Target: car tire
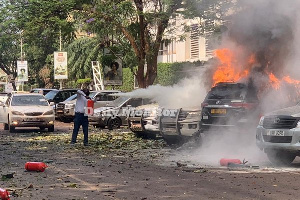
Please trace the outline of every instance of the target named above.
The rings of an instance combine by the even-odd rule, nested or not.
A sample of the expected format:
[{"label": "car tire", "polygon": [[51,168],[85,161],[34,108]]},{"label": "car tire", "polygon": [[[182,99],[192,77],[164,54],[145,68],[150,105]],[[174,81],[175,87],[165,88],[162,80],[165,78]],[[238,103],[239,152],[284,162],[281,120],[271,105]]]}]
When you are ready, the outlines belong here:
[{"label": "car tire", "polygon": [[9,126],[9,131],[10,133],[14,133],[15,131],[15,127],[10,125]]},{"label": "car tire", "polygon": [[166,143],[170,146],[175,146],[173,145],[177,146],[181,146],[184,142],[180,136],[168,136],[164,135],[163,138]]},{"label": "car tire", "polygon": [[121,124],[121,120],[118,118],[111,118],[108,120],[108,124],[107,125],[109,130],[117,129],[120,128]]},{"label": "car tire", "polygon": [[291,165],[291,164],[294,160],[296,156],[294,153],[284,151],[276,150],[272,150],[267,152],[266,151],[269,161],[275,165],[280,166],[287,166]]},{"label": "car tire", "polygon": [[48,127],[48,132],[54,132],[54,125],[50,127]]},{"label": "car tire", "polygon": [[156,133],[152,132],[138,132],[132,131],[135,133],[136,137],[138,137],[144,139],[156,139]]},{"label": "car tire", "polygon": [[41,131],[42,129],[42,131],[45,130],[45,127],[39,127]]},{"label": "car tire", "polygon": [[4,130],[9,130],[9,125],[5,123],[4,124]]}]

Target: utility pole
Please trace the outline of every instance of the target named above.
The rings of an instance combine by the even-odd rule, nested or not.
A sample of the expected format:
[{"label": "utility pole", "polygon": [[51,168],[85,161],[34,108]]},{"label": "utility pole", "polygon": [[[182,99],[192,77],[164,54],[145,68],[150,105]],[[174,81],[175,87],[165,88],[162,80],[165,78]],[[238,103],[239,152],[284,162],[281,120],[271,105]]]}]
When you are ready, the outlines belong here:
[{"label": "utility pole", "polygon": [[[62,49],[62,38],[61,33],[61,29],[60,27],[59,37],[59,41],[60,45],[59,50],[61,53]],[[60,79],[60,89],[64,88],[63,87],[63,81],[64,80]]]}]

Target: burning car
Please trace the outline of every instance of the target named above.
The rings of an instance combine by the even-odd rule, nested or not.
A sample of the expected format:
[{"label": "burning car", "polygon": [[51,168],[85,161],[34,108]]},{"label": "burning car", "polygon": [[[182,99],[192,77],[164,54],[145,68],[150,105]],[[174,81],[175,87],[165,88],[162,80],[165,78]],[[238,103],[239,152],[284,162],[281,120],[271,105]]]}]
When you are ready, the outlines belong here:
[{"label": "burning car", "polygon": [[270,161],[275,164],[284,165],[288,165],[292,163],[296,156],[300,156],[300,104],[296,104],[298,105],[294,106],[272,112],[264,116],[262,116],[257,127],[256,134],[256,142],[258,147],[266,153]]},{"label": "burning car", "polygon": [[133,112],[135,113],[133,115],[128,117],[128,125],[129,129],[137,135],[137,136],[145,138],[155,138],[158,133],[159,135],[159,120],[158,111],[159,107],[158,104],[150,104],[146,105],[143,105],[135,108]]},{"label": "burning car", "polygon": [[[252,84],[236,83],[227,83],[219,83],[215,86],[211,88],[201,106],[202,107],[201,118],[201,131],[215,130],[221,128],[226,128],[235,127],[241,125],[250,124],[250,117],[254,115],[255,116],[258,106],[258,100],[255,89]],[[254,123],[256,122],[254,119]]]}]

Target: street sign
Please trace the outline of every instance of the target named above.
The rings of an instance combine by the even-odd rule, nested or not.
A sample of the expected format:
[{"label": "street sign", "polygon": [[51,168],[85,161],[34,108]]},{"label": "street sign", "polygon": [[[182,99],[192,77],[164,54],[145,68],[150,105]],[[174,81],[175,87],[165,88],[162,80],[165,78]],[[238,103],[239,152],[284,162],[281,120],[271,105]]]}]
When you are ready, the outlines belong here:
[{"label": "street sign", "polygon": [[17,74],[18,82],[23,82],[28,81],[28,68],[27,61],[17,61]]},{"label": "street sign", "polygon": [[67,61],[67,52],[54,52],[54,79],[68,79]]}]

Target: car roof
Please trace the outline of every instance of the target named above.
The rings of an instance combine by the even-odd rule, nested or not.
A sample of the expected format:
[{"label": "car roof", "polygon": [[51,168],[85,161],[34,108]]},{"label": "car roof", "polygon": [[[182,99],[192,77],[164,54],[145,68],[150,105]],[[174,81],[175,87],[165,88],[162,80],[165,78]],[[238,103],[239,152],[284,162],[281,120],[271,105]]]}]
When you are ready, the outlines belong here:
[{"label": "car roof", "polygon": [[13,93],[13,96],[26,96],[24,95],[29,96],[27,95],[34,96],[44,96],[44,95],[37,93],[27,93],[23,92],[25,93]]},{"label": "car roof", "polygon": [[31,90],[56,90],[58,89],[45,88],[35,88],[33,89]]}]

